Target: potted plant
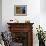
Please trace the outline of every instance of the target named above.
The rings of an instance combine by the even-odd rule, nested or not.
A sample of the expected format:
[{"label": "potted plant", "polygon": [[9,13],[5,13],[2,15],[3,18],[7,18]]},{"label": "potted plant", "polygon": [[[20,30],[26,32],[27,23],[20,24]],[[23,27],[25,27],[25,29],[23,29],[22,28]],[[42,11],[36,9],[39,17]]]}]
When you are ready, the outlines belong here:
[{"label": "potted plant", "polygon": [[45,46],[45,37],[42,27],[41,28],[39,24],[39,28],[35,28],[37,29],[37,33],[36,36],[38,36],[39,44],[39,46]]}]

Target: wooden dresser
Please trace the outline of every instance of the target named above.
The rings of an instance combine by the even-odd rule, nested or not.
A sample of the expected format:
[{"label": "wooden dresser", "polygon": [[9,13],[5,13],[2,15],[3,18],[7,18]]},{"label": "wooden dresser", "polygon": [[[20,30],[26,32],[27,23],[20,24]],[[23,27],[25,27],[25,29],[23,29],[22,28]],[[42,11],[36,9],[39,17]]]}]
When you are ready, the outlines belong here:
[{"label": "wooden dresser", "polygon": [[21,46],[33,46],[33,30],[31,29],[33,29],[32,25],[34,24],[32,23],[6,23],[10,26],[8,27],[10,32],[12,33],[12,37],[14,38],[11,38],[15,40],[12,40],[19,43],[23,43],[23,45]]}]

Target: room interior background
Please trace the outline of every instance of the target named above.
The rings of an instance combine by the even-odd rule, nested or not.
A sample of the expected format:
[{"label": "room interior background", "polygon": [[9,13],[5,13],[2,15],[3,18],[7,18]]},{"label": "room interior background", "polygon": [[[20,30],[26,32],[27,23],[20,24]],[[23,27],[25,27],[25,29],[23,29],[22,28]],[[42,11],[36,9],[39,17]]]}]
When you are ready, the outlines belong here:
[{"label": "room interior background", "polygon": [[[34,37],[33,38],[34,40],[33,40],[33,45],[38,46],[38,40],[36,36],[36,27],[38,27],[39,24],[43,27],[44,31],[46,31],[46,21],[45,20],[46,20],[46,14],[45,14],[46,10],[43,9],[46,7],[45,5],[45,0],[0,0],[0,3],[2,1],[2,3],[0,4],[0,9],[1,9],[2,6],[2,10],[0,10],[0,16],[2,15],[2,18],[0,17],[0,21],[2,21],[2,27],[3,28],[2,31],[8,31],[8,26],[7,23],[8,21],[12,19],[17,19],[19,22],[25,22],[25,20],[30,20],[31,23],[34,23],[34,25],[33,25],[33,35]],[[18,5],[19,4],[19,5],[27,5],[27,16],[14,16],[14,5]],[[23,19],[22,19],[23,18]],[[2,20],[1,19],[2,19]],[[1,23],[1,22],[0,23]],[[0,24],[1,25],[1,24]],[[1,26],[0,26],[1,27]],[[34,35],[35,35],[35,36]],[[36,37],[36,38],[35,38]],[[36,39],[37,39],[37,40]]]}]

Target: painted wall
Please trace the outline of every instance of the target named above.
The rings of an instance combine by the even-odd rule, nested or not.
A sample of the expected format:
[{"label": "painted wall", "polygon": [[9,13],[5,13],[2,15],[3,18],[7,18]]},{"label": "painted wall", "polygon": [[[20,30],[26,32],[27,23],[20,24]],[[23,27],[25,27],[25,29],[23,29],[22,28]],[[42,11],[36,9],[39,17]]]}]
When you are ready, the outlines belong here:
[{"label": "painted wall", "polygon": [[46,18],[46,0],[40,0],[40,23],[43,28],[44,31],[46,31],[46,20],[45,22]]},{"label": "painted wall", "polygon": [[41,12],[45,14],[46,12],[46,0],[40,0],[40,6]]},{"label": "painted wall", "polygon": [[2,0],[0,0],[0,31],[2,31]]},{"label": "painted wall", "polygon": [[[38,46],[38,40],[36,36],[36,26],[37,28],[40,23],[41,25],[45,30],[46,28],[45,29],[46,25],[45,27],[46,23],[45,21],[46,19],[46,15],[45,15],[41,12],[42,10],[41,9],[43,6],[40,7],[40,2],[42,6],[43,3],[39,1],[41,0],[2,0],[2,23],[3,29],[1,30],[6,31],[8,30],[8,27],[7,22],[12,19],[16,20],[14,19],[16,19],[20,22],[25,22],[25,20],[30,20],[31,23],[34,23],[33,28],[33,37],[34,35],[33,40],[33,44],[34,46]],[[27,5],[27,16],[14,16],[14,5],[18,5],[17,4],[23,5]],[[37,40],[36,41],[36,39],[37,39]]]}]

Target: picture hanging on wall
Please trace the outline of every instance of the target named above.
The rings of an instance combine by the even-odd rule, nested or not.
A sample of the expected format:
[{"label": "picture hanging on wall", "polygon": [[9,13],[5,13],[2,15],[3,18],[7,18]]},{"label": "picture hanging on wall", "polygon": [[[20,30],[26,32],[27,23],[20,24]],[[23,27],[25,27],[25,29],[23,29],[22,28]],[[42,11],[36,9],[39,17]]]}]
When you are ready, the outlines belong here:
[{"label": "picture hanging on wall", "polygon": [[14,5],[14,16],[26,16],[27,14],[27,5]]}]

